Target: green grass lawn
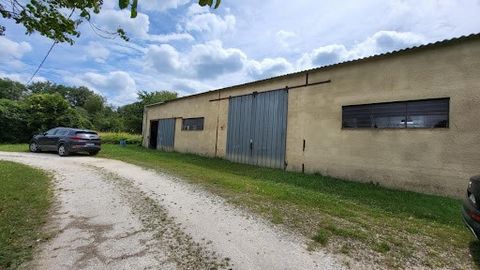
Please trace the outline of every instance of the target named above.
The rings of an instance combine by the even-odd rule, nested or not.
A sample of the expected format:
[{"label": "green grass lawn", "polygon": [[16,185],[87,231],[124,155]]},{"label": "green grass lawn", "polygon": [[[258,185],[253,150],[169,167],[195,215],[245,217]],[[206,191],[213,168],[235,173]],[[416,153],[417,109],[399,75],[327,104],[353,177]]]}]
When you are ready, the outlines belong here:
[{"label": "green grass lawn", "polygon": [[50,177],[42,171],[22,164],[6,161],[0,161],[0,269],[15,269],[22,263],[31,258],[33,249],[38,239],[43,239],[46,235],[40,231],[46,221],[48,210],[52,201],[52,192],[50,188]]},{"label": "green grass lawn", "polygon": [[[458,268],[473,268],[478,261],[471,258],[479,255],[479,247],[462,223],[460,213],[461,201],[457,199],[389,189],[374,185],[347,181],[319,175],[310,175],[233,163],[222,159],[203,157],[189,154],[167,153],[134,146],[122,147],[115,145],[103,145],[99,157],[117,159],[141,166],[176,175],[192,183],[199,184],[209,190],[225,198],[232,203],[261,215],[276,224],[281,224],[310,238],[309,248],[314,249],[321,245],[334,252],[342,253],[359,260],[371,261],[372,257],[377,264],[393,268],[407,268],[412,266]],[[15,146],[0,146],[0,150],[25,150],[27,145]]]}]

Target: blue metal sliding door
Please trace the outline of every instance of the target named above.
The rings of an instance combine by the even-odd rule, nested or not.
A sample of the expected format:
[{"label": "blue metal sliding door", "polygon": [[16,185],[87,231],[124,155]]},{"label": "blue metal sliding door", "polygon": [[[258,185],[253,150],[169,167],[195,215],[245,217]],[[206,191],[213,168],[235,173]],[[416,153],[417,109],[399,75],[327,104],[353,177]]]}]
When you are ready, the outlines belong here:
[{"label": "blue metal sliding door", "polygon": [[244,163],[261,166],[277,168],[284,168],[285,164],[287,116],[288,106],[288,91],[285,89],[235,97],[230,98],[229,105],[227,139],[227,159],[236,162]]},{"label": "blue metal sliding door", "polygon": [[157,148],[157,149],[167,151],[172,151],[174,150],[175,128],[175,124],[176,120],[173,118],[169,118],[171,119],[163,119],[159,120],[158,127]]}]

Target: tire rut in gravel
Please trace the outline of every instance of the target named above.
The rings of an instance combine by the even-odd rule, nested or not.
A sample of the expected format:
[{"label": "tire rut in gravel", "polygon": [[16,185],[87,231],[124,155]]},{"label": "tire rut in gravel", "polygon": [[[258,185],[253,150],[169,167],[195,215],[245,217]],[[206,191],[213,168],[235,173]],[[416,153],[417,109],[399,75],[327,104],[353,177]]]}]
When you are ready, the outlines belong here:
[{"label": "tire rut in gravel", "polygon": [[88,165],[101,173],[103,180],[112,183],[122,196],[129,204],[134,212],[133,214],[138,216],[145,228],[153,233],[155,238],[163,245],[167,252],[167,256],[177,265],[178,269],[233,269],[228,257],[222,257],[217,254],[208,247],[209,242],[199,243],[193,240],[191,236],[184,232],[181,227],[181,224],[176,222],[174,218],[170,217],[166,209],[151,198],[143,191],[136,187],[127,179],[116,174],[94,166]]}]

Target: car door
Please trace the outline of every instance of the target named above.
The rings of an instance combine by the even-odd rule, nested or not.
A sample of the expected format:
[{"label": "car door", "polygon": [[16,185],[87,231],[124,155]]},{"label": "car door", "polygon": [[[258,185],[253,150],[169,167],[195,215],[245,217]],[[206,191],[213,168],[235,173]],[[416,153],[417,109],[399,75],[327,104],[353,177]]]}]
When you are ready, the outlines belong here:
[{"label": "car door", "polygon": [[36,137],[36,141],[41,150],[46,151],[48,151],[47,136],[47,134],[51,133],[54,129],[52,129],[42,133],[41,135],[37,135]]},{"label": "car door", "polygon": [[48,135],[48,141],[49,147],[51,151],[55,151],[57,150],[57,146],[60,136],[60,134],[66,129],[61,128],[57,128],[53,133],[54,134]]},{"label": "car door", "polygon": [[42,150],[47,151],[57,151],[55,141],[56,137],[55,133],[59,130],[57,127],[46,132],[41,141],[41,146]]},{"label": "car door", "polygon": [[60,140],[64,137],[67,132],[68,134],[68,129],[64,128],[58,128],[54,134],[50,137],[50,141],[52,149],[52,150],[56,151]]}]

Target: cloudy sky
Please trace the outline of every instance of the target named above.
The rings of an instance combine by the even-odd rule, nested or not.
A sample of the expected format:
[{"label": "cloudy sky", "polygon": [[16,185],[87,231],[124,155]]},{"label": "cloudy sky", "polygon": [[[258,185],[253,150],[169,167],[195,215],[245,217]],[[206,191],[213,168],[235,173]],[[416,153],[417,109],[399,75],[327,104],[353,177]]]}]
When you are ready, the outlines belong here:
[{"label": "cloudy sky", "polygon": [[[111,104],[119,106],[136,100],[136,90],[176,90],[181,96],[343,61],[473,33],[480,33],[480,0],[363,0],[346,0],[342,1],[310,0],[287,1],[283,0],[223,0],[218,11],[199,7],[194,0],[139,0],[139,17],[130,20],[128,11],[121,11],[116,8],[118,0],[104,0],[105,4],[100,14],[94,17],[92,26],[87,23],[81,24],[81,36],[73,46],[62,44],[56,46],[35,79],[77,86],[84,85],[104,95]],[[25,36],[23,27],[0,19],[1,24],[7,27],[6,35],[0,38],[0,76],[27,82],[53,42],[36,34]],[[106,38],[95,27],[109,31],[122,27],[130,38],[130,42]]]}]

